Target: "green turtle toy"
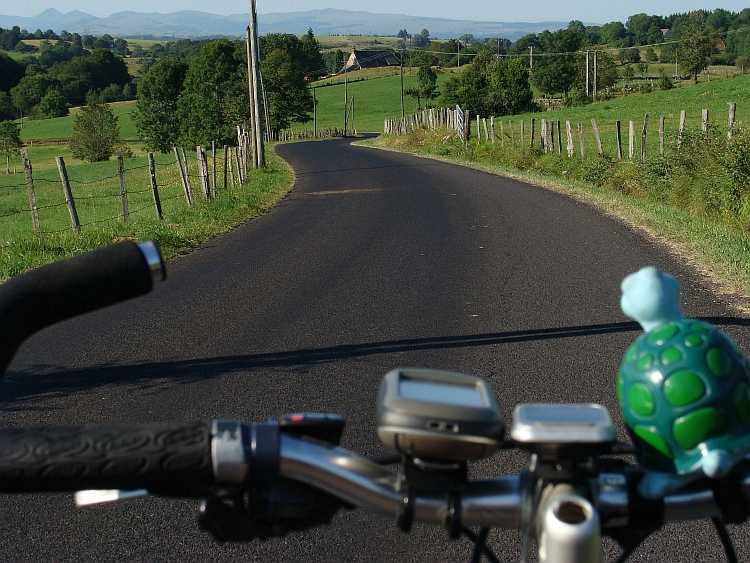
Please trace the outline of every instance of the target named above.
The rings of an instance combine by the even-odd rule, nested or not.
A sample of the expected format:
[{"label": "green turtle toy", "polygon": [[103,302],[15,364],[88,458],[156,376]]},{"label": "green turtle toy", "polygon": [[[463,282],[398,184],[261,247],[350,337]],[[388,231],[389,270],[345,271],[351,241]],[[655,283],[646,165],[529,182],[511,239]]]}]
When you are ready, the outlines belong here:
[{"label": "green turtle toy", "polygon": [[721,478],[750,451],[750,366],[746,357],[732,339],[712,325],[696,319],[684,319],[679,306],[679,282],[672,276],[648,266],[625,278],[622,284],[621,308],[626,315],[639,322],[645,331],[625,353],[617,378],[617,392],[622,416],[635,445],[639,462],[646,472],[639,486],[640,493],[647,498],[659,498],[701,478]]}]

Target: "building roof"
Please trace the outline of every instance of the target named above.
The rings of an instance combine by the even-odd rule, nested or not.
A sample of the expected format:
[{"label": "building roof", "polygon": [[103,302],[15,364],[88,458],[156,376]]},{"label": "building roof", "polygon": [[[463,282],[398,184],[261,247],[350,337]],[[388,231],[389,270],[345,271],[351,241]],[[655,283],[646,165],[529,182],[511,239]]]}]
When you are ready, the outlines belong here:
[{"label": "building roof", "polygon": [[397,56],[393,52],[382,50],[353,50],[349,58],[340,72],[349,72],[366,68],[371,68],[387,66],[400,66],[401,64]]}]

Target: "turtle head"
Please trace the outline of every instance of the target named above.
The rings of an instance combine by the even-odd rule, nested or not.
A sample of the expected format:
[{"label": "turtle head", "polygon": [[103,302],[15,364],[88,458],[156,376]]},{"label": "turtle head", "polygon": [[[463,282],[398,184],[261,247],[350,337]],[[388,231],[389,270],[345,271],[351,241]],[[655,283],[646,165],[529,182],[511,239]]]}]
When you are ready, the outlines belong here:
[{"label": "turtle head", "polygon": [[670,321],[678,321],[684,318],[679,305],[679,296],[680,286],[676,278],[652,266],[647,267],[627,276],[621,284],[622,295],[621,302],[621,309],[625,315],[637,321],[642,327],[644,331],[648,332]]}]

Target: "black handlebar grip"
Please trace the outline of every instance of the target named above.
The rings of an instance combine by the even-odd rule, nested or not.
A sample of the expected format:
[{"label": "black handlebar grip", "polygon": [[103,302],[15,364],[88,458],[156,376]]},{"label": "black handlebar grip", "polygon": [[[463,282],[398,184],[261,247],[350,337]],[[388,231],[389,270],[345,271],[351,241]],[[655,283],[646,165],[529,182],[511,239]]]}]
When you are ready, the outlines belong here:
[{"label": "black handlebar grip", "polygon": [[211,423],[168,423],[135,425],[93,425],[64,427],[0,429],[0,493],[60,492],[95,489],[148,490],[153,493],[174,496],[201,497],[215,485],[211,456]]},{"label": "black handlebar grip", "polygon": [[[28,271],[0,285],[0,377],[4,373],[14,354],[23,341],[36,331],[60,321],[149,292],[153,286],[155,263],[162,264],[158,251],[153,243],[136,244],[130,240],[116,244]],[[147,253],[156,256],[147,258]]]}]

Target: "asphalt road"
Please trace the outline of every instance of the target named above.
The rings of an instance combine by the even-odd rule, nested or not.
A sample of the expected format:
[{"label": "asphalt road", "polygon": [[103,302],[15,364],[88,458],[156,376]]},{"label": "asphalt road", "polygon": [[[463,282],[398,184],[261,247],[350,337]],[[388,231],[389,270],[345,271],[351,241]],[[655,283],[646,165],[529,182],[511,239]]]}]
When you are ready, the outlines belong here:
[{"label": "asphalt road", "polygon": [[[439,162],[349,145],[347,140],[280,145],[277,152],[293,166],[298,180],[290,196],[267,214],[168,264],[169,278],[149,296],[52,327],[26,342],[0,386],[0,424],[7,426],[239,418],[251,421],[293,411],[341,412],[348,420],[343,445],[364,454],[385,454],[373,430],[376,389],[382,375],[397,366],[431,367],[473,373],[489,380],[508,414],[518,402],[599,402],[619,420],[614,378],[623,352],[638,333],[618,309],[621,278],[644,265],[656,265],[679,276],[685,314],[712,318],[749,350],[750,331],[701,276],[659,244],[588,205],[532,185]],[[390,520],[360,511],[341,513],[330,527],[267,542],[221,545],[199,530],[194,518],[198,502],[147,498],[77,510],[69,494],[0,498],[0,554],[9,561],[449,561],[469,559],[469,544],[449,542],[444,531],[417,526],[411,535],[400,534]],[[704,522],[670,527],[653,537],[633,557],[633,561],[722,561],[723,556],[714,530]],[[475,476],[518,472],[524,456],[504,452],[474,467]],[[503,562],[519,559],[520,535],[496,530],[490,541]],[[749,555],[748,527],[731,528],[740,554]]]}]

